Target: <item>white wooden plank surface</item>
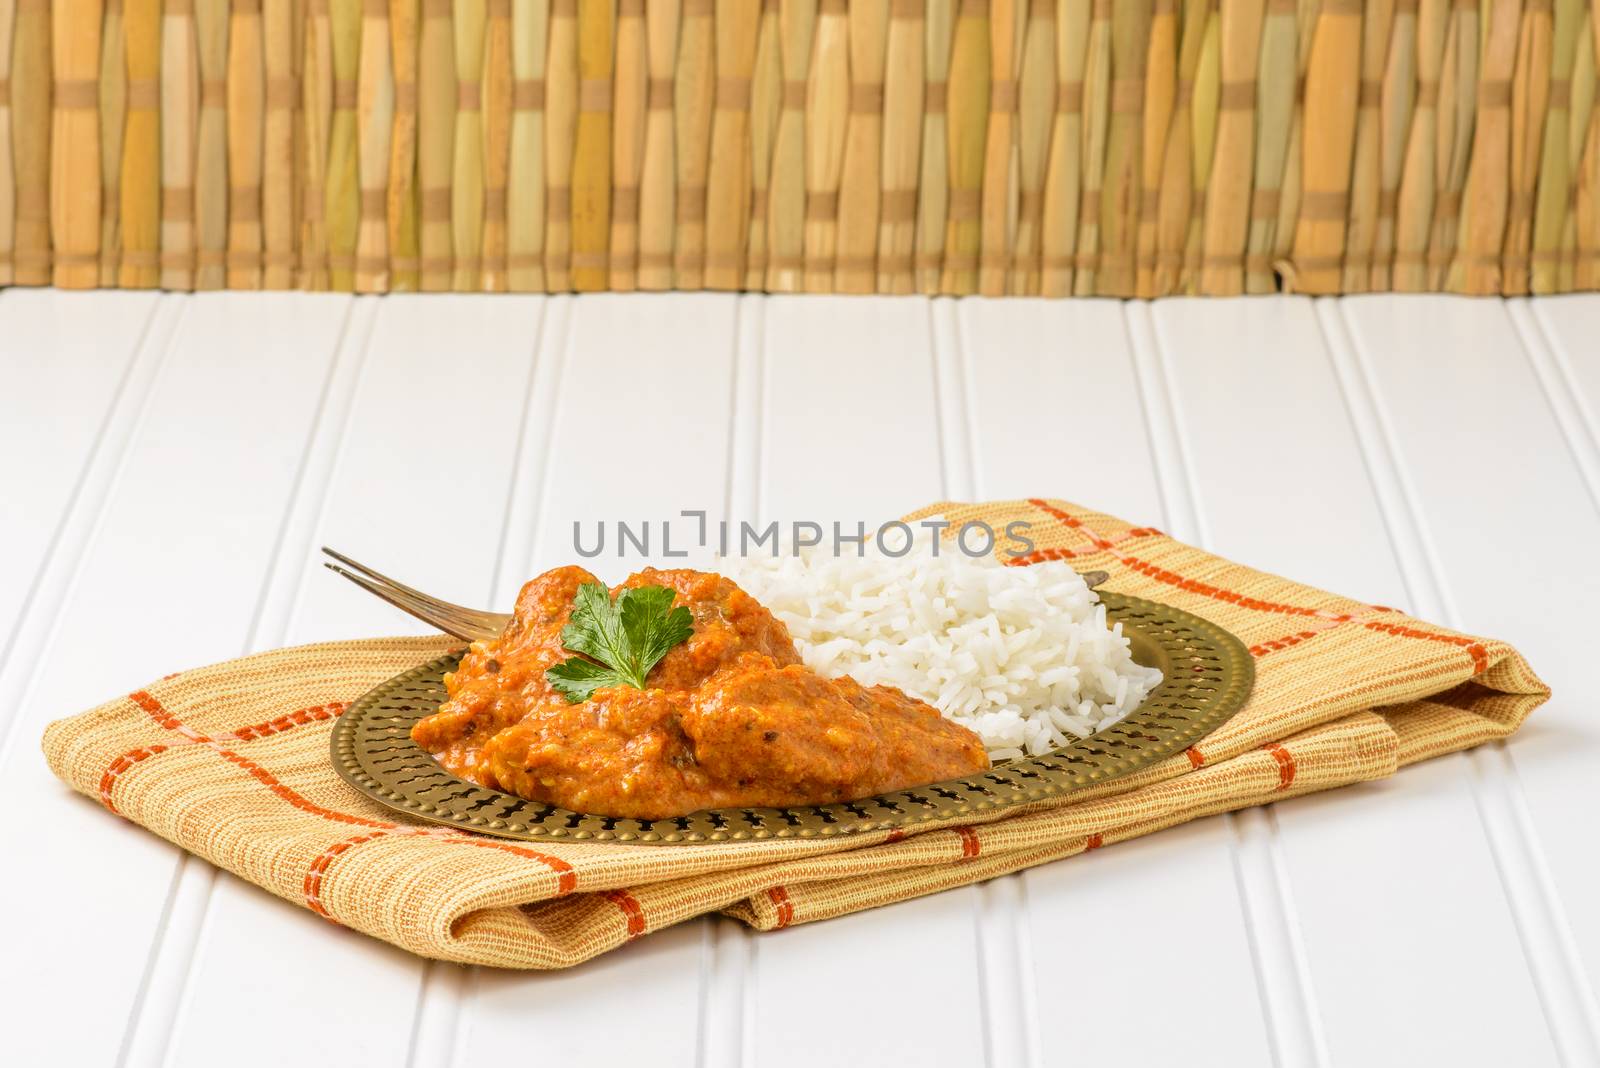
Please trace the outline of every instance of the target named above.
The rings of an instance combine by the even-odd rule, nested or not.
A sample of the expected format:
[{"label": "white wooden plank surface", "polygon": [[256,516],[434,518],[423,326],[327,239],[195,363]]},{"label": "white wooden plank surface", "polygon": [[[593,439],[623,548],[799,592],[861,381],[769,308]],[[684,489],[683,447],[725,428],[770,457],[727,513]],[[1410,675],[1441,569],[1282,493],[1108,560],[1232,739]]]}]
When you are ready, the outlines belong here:
[{"label": "white wooden plank surface", "polygon": [[[770,298],[766,308],[760,521],[810,521],[872,524],[940,498],[943,487],[928,304],[921,301],[859,301],[848,298]],[[964,889],[895,906],[897,920],[885,925],[877,914],[859,914],[755,940],[754,1059],[762,1068],[823,1063],[909,1063],[964,1066],[982,1062],[985,1022],[977,1011],[939,1013],[937,1026],[895,1026],[893,1022],[927,1019],[931,982],[942,1004],[977,1007],[983,995],[974,963],[977,951],[976,891]],[[899,977],[937,976],[929,982],[872,983],[868,1011],[829,1014],[827,1026],[819,1026],[813,1013],[793,1010],[816,1004],[820,991],[887,971]]]},{"label": "white wooden plank surface", "polygon": [[[6,531],[6,552],[0,559],[0,604],[17,604],[24,615],[35,580],[56,543],[60,524],[83,491],[82,473],[102,436],[108,416],[126,388],[130,366],[151,321],[158,298],[150,293],[123,293],[106,302],[102,314],[83,316],[56,290],[9,290],[0,293],[0,326],[5,333],[6,417],[0,421],[0,453],[18,461],[5,464],[0,502],[0,527]],[[50,462],[37,462],[38,443],[48,443]],[[9,645],[9,633],[0,642]]]},{"label": "white wooden plank surface", "polygon": [[[456,297],[365,301],[377,311],[369,330],[350,338],[342,357],[360,377],[351,401],[329,415],[315,469],[323,475],[301,484],[308,517],[302,536],[285,549],[284,582],[297,592],[281,633],[262,645],[292,644],[353,633],[421,633],[424,626],[354,589],[320,566],[315,547],[327,543],[379,568],[466,603],[490,602],[519,428],[522,421],[543,301],[523,297],[474,307]],[[319,1056],[348,1063],[401,1063],[409,1053],[409,1026],[349,1027],[349,1019],[401,1022],[417,1000],[425,965],[414,957],[348,931],[338,932],[330,948],[326,922],[229,877],[213,893],[186,981],[166,1063],[208,1065],[234,1032],[229,1006],[268,996],[298,1024],[263,1035],[232,1058],[245,1066],[289,1063],[315,1047]],[[417,515],[416,501],[448,496],[474,503],[453,523],[395,521]],[[441,447],[456,412],[475,444],[471,451]],[[306,960],[317,960],[317,983],[300,982]],[[474,383],[495,383],[470,398],[460,395]],[[263,960],[263,935],[275,950]]]},{"label": "white wooden plank surface", "polygon": [[1600,357],[1600,302],[1592,300],[1540,300],[1508,301],[1508,307],[1538,377],[1587,484],[1592,499],[1600,506]]},{"label": "white wooden plank surface", "polygon": [[[1137,990],[1156,968],[1179,997],[1162,998],[1162,1027],[1073,1029],[1073,1056],[1136,1063],[1204,1062],[1208,1056],[1228,1065],[1268,1063],[1269,1041],[1232,855],[1232,833],[1222,820],[1206,820],[1153,837],[1023,873],[1026,907],[1019,926],[1035,933],[1031,950],[1037,1003],[1026,1011],[1030,1019],[1049,1020],[1054,1006],[1083,981],[1085,962],[1093,962],[1097,985],[1106,990]],[[1056,496],[1144,522],[1164,523],[1158,475],[1121,303],[1110,301],[1063,302],[970,300],[959,303],[957,335],[972,427],[971,497]],[[1205,918],[1204,952],[1190,952],[1175,925],[1068,921],[1059,918],[1162,914],[1170,910],[1172,886],[1183,885],[1184,911]],[[1192,1035],[1211,1032],[1233,1036],[1228,1048],[1193,1042]]]},{"label": "white wooden plank surface", "polygon": [[[1454,757],[1381,782],[1270,807],[1329,1058],[1336,1064],[1437,1057],[1455,1062],[1483,1056],[1532,1064],[1550,1056],[1543,1019],[1472,796],[1470,767]],[[1371,602],[1414,610],[1386,534],[1387,524],[1372,486],[1310,301],[1182,301],[1160,302],[1152,313],[1190,474],[1203,544],[1225,556]],[[1392,963],[1412,960],[1436,961],[1438,980],[1420,988],[1410,970]],[[1493,1015],[1506,1025],[1487,1032],[1452,1026],[1464,1014],[1476,1019]],[[1443,880],[1453,887],[1448,896],[1411,892]],[[1371,893],[1375,871],[1395,893]]]},{"label": "white wooden plank surface", "polygon": [[[0,748],[5,742],[42,646],[51,631],[120,467],[122,452],[142,410],[178,312],[175,302],[157,308],[156,297],[108,303],[104,315],[86,316],[55,291],[0,293],[0,324],[7,371],[16,375],[17,390],[8,396],[1,432],[6,456],[17,458],[3,472],[6,561],[0,565],[0,605],[12,606],[0,637]],[[36,456],[40,440],[52,443],[42,462],[21,462]]]},{"label": "white wooden plank surface", "polygon": [[[9,821],[0,832],[0,845],[12,871],[50,872],[50,922],[17,924],[7,954],[27,963],[27,979],[8,992],[8,1009],[20,1021],[57,1020],[57,1027],[10,1027],[16,1063],[110,1064],[118,1057],[127,1021],[139,1005],[149,954],[170,908],[178,867],[204,868],[153,836],[137,833],[53,779],[39,756],[36,740],[46,721],[117,695],[168,671],[241,653],[320,393],[332,347],[305,340],[333,333],[350,303],[342,298],[298,297],[286,306],[229,295],[207,295],[182,302],[182,321],[159,342],[168,350],[121,453],[104,509],[50,638],[29,668],[37,682],[27,690],[0,771],[17,795],[52,798],[48,835],[33,822]],[[15,916],[36,916],[41,905],[34,880],[10,879],[0,889],[0,901]],[[61,1010],[74,1003],[95,1005],[105,1027],[69,1026]]]},{"label": "white wooden plank surface", "polygon": [[[1310,980],[1292,894],[1283,873],[1282,861],[1269,813],[1261,808],[1221,817],[1233,835],[1233,864],[1269,1037],[1269,1049],[1276,1060],[1292,1064],[1326,1063],[1328,1057],[1321,1019]],[[1194,490],[1194,464],[1183,443],[1180,418],[1172,388],[1162,370],[1147,306],[1124,306],[1149,427],[1153,453],[1159,472],[1167,530],[1180,539],[1203,544],[1204,534]]]},{"label": "white wooden plank surface", "polygon": [[[576,302],[548,384],[561,398],[550,415],[549,438],[535,462],[543,466],[537,510],[528,526],[525,551],[515,557],[515,573],[522,578],[574,560],[572,523],[582,520],[591,531],[596,520],[661,523],[688,508],[722,514],[726,495],[736,307],[733,296],[624,298],[609,295]],[[696,1048],[705,935],[702,924],[688,924],[663,932],[558,977],[477,969],[461,1012],[453,1064],[507,1063],[528,1054],[530,1032],[539,1034],[539,1057],[581,1064],[601,1047],[609,1060],[692,1065]],[[605,554],[584,564],[602,578],[615,583],[644,564],[681,567],[682,561],[665,559],[658,537],[648,558],[619,559],[611,541]],[[617,1027],[617,992],[626,989],[630,1025]],[[596,419],[605,421],[606,433],[596,433]],[[693,529],[682,519],[675,530]]]},{"label": "white wooden plank surface", "polygon": [[1437,587],[1439,621],[1470,631],[1495,634],[1527,650],[1556,695],[1532,720],[1511,751],[1498,743],[1469,755],[1481,796],[1480,808],[1556,1049],[1568,1063],[1600,1063],[1600,1019],[1592,977],[1600,963],[1600,920],[1589,906],[1600,893],[1600,866],[1594,854],[1591,814],[1600,800],[1594,766],[1600,755],[1600,728],[1583,670],[1592,658],[1578,612],[1600,592],[1600,575],[1590,556],[1600,540],[1600,519],[1502,303],[1450,298],[1425,301],[1399,297],[1325,305],[1325,321],[1337,317],[1351,329],[1353,358],[1371,391],[1372,410],[1419,536],[1429,580]]},{"label": "white wooden plank surface", "polygon": [[[1600,1062],[1594,984],[1600,921],[1585,907],[1600,882],[1587,831],[1599,737],[1585,683],[1580,605],[1600,581],[1581,553],[1600,536],[1600,297],[1508,302],[1394,298],[1121,303],[671,296],[573,299],[88,295],[10,290],[0,295],[0,363],[34,400],[0,423],[0,446],[29,460],[1,471],[0,635],[0,775],[49,799],[50,841],[11,826],[0,841],[15,869],[61,872],[44,920],[14,933],[0,1018],[20,1064],[446,1064],[540,1058],[720,1066],[919,1061],[930,1064],[1167,1063]],[[293,641],[419,629],[316,567],[314,546],[326,541],[460,601],[507,603],[527,576],[570,557],[573,519],[668,519],[687,507],[736,518],[873,521],[939,498],[1058,495],[1158,526],[1255,565],[1517,642],[1558,693],[1511,745],[1434,763],[1389,780],[1186,827],[982,886],[759,938],[729,919],[692,922],[563,974],[533,975],[430,965],[319,920],[138,833],[50,780],[35,747],[41,724],[181,666]],[[889,972],[936,981],[874,985],[873,1010],[811,1025],[818,990]],[[1148,997],[1151,975],[1162,976],[1164,1027],[1082,1026],[1118,997]],[[393,524],[420,502],[463,491],[482,508],[466,525]],[[1168,912],[1176,889],[1203,924],[1130,928],[1114,916]],[[118,946],[88,975],[59,950],[67,921],[83,942]],[[240,1011],[293,1021],[238,1044]],[[39,1027],[89,1002],[105,1027]],[[0,889],[13,910],[42,910],[22,882]],[[635,566],[611,556],[590,567],[611,580]],[[610,416],[602,443],[584,432],[596,410]],[[640,1022],[614,1026],[618,996]],[[1489,559],[1516,580],[1483,581]]]},{"label": "white wooden plank surface", "polygon": [[[757,987],[752,975],[756,935],[740,922],[721,916],[708,919],[702,927],[703,947],[696,1060],[697,1068],[726,1068],[755,1063],[755,1014]],[[730,427],[726,519],[736,531],[739,523],[758,521],[765,372],[766,299],[749,294],[739,299]]]},{"label": "white wooden plank surface", "polygon": [[1569,387],[1574,390],[1588,430],[1593,435],[1600,427],[1600,360],[1596,357],[1600,348],[1600,299],[1586,295],[1581,297],[1546,299],[1518,302],[1522,308],[1530,309],[1543,327],[1554,345]]}]

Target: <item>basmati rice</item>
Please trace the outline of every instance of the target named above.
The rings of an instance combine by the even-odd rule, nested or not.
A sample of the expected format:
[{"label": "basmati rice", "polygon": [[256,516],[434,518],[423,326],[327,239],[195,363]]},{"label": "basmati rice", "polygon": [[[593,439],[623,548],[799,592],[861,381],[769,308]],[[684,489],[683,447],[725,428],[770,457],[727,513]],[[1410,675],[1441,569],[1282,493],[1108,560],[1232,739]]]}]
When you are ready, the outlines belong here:
[{"label": "basmati rice", "polygon": [[1024,567],[1007,567],[994,557],[969,558],[949,542],[938,545],[925,536],[903,557],[886,556],[869,543],[863,556],[813,552],[723,560],[722,569],[785,622],[807,666],[826,676],[851,675],[864,685],[892,685],[929,703],[981,736],[993,760],[1038,755],[1114,724],[1138,706],[1161,679],[1161,671],[1134,663],[1119,624],[1108,626],[1104,606],[1067,562],[1043,562]]}]

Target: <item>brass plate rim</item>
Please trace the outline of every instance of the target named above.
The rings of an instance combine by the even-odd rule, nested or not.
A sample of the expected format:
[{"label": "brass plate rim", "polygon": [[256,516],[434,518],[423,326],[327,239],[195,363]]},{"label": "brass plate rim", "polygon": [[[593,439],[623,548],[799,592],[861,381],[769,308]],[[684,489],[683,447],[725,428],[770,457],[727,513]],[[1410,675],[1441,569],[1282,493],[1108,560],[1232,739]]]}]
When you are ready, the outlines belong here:
[{"label": "brass plate rim", "polygon": [[1254,683],[1254,659],[1240,638],[1206,618],[1166,604],[1102,589],[1098,592],[1111,623],[1121,623],[1137,660],[1164,668],[1164,680],[1135,710],[1112,726],[1043,755],[1003,762],[980,774],[831,805],[709,810],[656,821],[578,813],[486,788],[453,776],[410,738],[410,724],[435,710],[444,672],[459,661],[459,652],[448,653],[395,675],[362,695],[336,720],[330,735],[330,757],[340,776],[362,794],[403,816],[472,832],[523,841],[616,842],[643,845],[688,845],[760,840],[833,838],[990,814],[1052,799],[1129,774],[1188,748],[1221,725],[1245,704]]}]

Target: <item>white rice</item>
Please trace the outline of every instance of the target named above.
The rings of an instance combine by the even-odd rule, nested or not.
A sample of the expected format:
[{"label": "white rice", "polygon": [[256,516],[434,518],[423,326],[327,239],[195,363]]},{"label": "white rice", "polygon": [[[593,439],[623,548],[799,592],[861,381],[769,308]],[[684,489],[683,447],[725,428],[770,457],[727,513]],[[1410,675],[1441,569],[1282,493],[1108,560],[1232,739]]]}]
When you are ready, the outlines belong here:
[{"label": "white rice", "polygon": [[980,735],[993,760],[1037,755],[1110,726],[1136,708],[1161,679],[1160,671],[1135,664],[1119,624],[1108,628],[1104,606],[1068,564],[1056,561],[1009,568],[993,557],[971,558],[944,542],[936,558],[926,537],[900,559],[880,554],[870,543],[865,556],[817,553],[726,559],[721,568],[786,624],[807,666],[828,677],[848,674],[864,685],[889,684],[925,701]]}]

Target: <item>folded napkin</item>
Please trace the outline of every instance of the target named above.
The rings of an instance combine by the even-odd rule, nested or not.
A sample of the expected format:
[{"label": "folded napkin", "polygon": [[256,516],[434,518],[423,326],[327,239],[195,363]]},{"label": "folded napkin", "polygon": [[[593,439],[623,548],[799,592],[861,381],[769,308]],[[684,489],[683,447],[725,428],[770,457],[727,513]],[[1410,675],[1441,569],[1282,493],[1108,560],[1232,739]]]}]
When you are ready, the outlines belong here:
[{"label": "folded napkin", "polygon": [[906,518],[942,513],[954,523],[1030,521],[1035,559],[1065,559],[1112,574],[1106,588],[1174,605],[1212,620],[1240,637],[1258,660],[1254,692],[1234,717],[1194,747],[1131,775],[1006,815],[828,840],[775,840],[688,846],[508,841],[405,820],[345,785],[328,761],[329,729],[348,703],[387,678],[461,644],[445,637],[340,641],[275,651],[176,674],[48,728],[42,744],[54,773],[112,811],[299,905],[423,956],[506,968],[566,967],[690,917],[720,910],[764,931],[817,920],[975,882],[1206,816],[1387,775],[1404,765],[1507,736],[1550,692],[1518,653],[1503,642],[1467,636],[1236,564],[1142,527],[1058,501],[1033,500],[974,505],[941,502]]}]

